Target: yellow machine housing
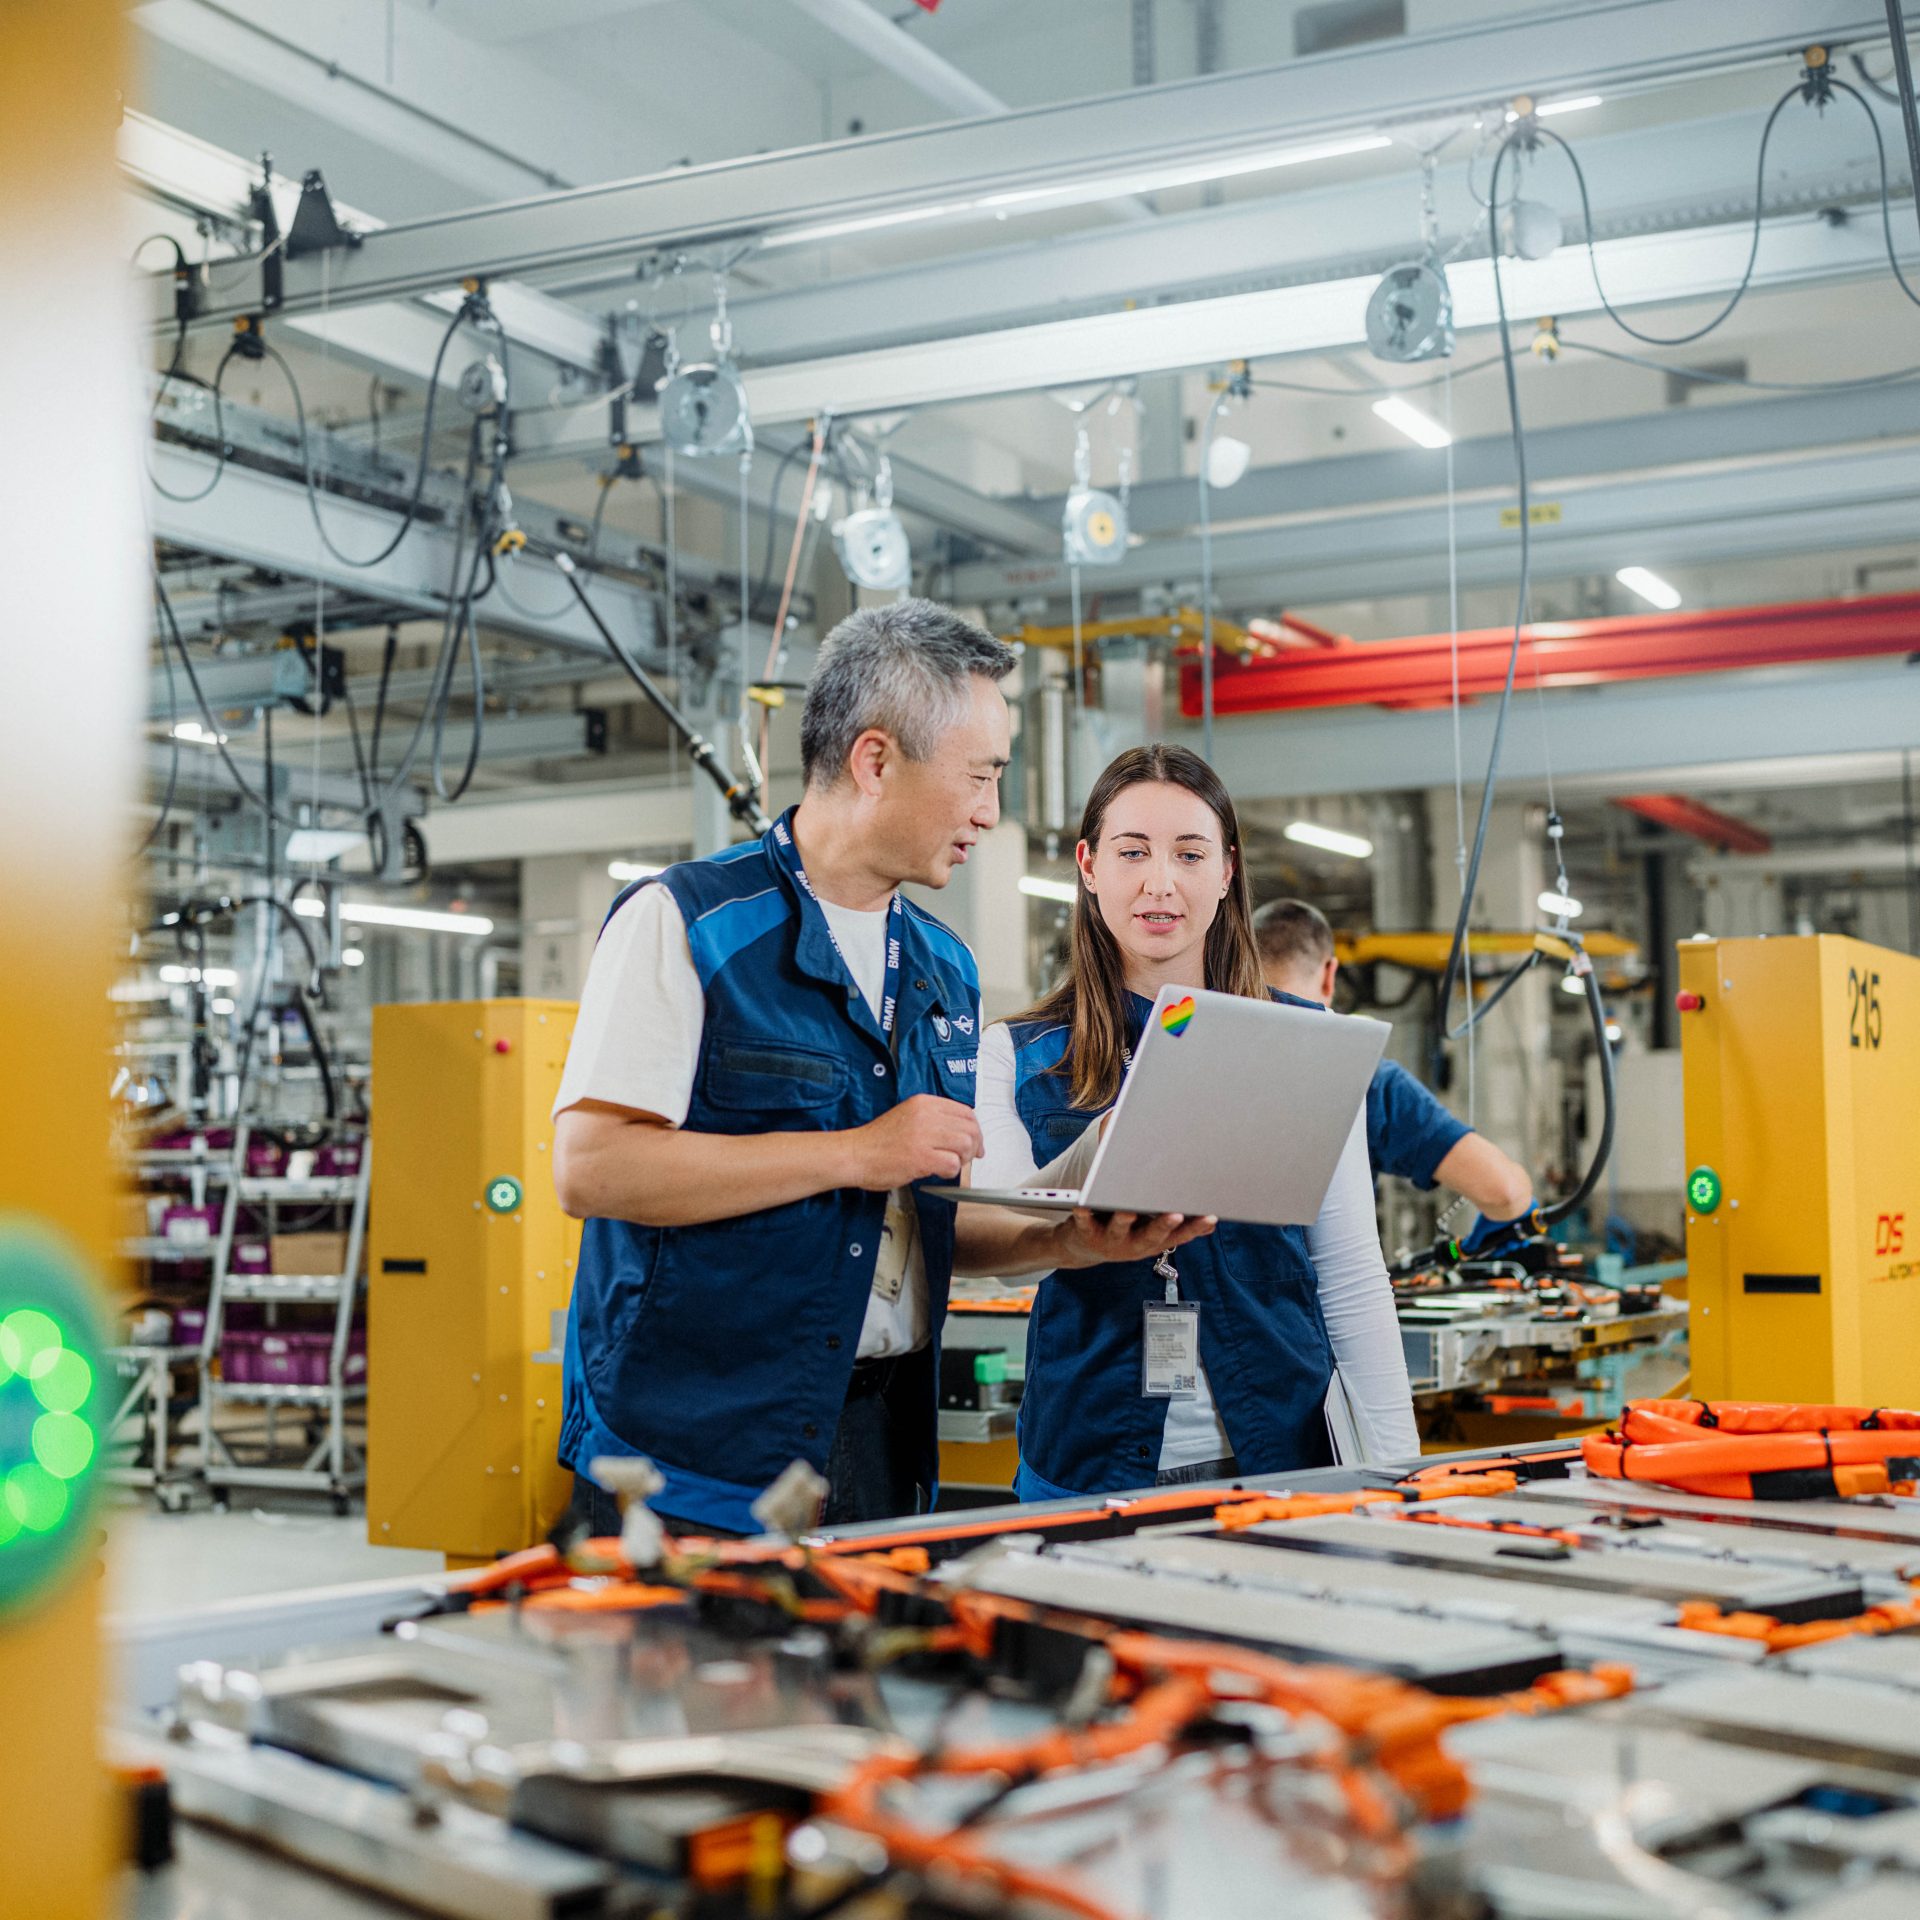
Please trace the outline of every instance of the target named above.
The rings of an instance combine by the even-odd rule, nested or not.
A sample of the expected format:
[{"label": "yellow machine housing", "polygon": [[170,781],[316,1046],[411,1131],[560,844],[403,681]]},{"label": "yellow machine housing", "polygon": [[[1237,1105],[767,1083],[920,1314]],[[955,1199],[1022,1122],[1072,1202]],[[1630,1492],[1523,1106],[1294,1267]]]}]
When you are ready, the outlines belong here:
[{"label": "yellow machine housing", "polygon": [[1679,945],[1693,1391],[1702,1398],[1909,1406],[1920,1404],[1920,960],[1846,938],[1822,936],[1683,942]]},{"label": "yellow machine housing", "polygon": [[552,1108],[578,1009],[572,1002],[505,999],[475,1002],[383,1005],[374,1008],[372,1101],[375,1120],[370,1208],[367,1515],[374,1543],[442,1550],[454,1563],[484,1559],[537,1542],[565,1507],[570,1487],[555,1458],[560,1422],[561,1343],[579,1244],[579,1224],[563,1216],[552,1186]]}]

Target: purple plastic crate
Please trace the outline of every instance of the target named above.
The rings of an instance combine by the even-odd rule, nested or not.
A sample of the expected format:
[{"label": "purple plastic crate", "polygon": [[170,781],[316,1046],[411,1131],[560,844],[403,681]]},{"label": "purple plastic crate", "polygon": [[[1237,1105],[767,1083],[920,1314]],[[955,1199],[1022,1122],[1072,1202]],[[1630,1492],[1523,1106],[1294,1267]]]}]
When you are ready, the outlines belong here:
[{"label": "purple plastic crate", "polygon": [[222,1377],[228,1384],[258,1384],[262,1379],[262,1345],[268,1337],[262,1332],[230,1329],[223,1331],[220,1353]]},{"label": "purple plastic crate", "polygon": [[236,1238],[230,1249],[229,1270],[232,1274],[263,1275],[272,1272],[270,1245],[264,1240],[243,1240]]},{"label": "purple plastic crate", "polygon": [[175,1346],[198,1346],[204,1339],[206,1328],[206,1311],[200,1308],[183,1308],[176,1311],[173,1317],[171,1340]]},{"label": "purple plastic crate", "polygon": [[322,1177],[344,1177],[358,1173],[361,1159],[362,1143],[357,1140],[324,1145],[318,1149],[315,1167],[316,1175]]},{"label": "purple plastic crate", "polygon": [[218,1235],[220,1223],[220,1208],[211,1205],[198,1207],[182,1203],[167,1205],[162,1215],[160,1227],[161,1236],[177,1246],[210,1249]]},{"label": "purple plastic crate", "polygon": [[285,1146],[277,1140],[264,1137],[249,1138],[247,1149],[245,1172],[249,1178],[277,1177],[284,1169],[287,1157]]}]

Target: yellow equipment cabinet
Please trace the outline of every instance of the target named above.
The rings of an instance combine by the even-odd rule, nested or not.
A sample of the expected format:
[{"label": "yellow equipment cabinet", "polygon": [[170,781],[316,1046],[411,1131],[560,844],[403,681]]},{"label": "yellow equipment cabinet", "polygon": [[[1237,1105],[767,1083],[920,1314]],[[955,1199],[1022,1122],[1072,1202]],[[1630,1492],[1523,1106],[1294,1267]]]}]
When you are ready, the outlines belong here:
[{"label": "yellow equipment cabinet", "polygon": [[569,1001],[497,1000],[378,1006],[373,1014],[373,1166],[370,1212],[367,1507],[369,1537],[374,1543],[442,1550],[454,1563],[480,1560],[533,1544],[567,1504],[569,1485],[555,1458],[560,1419],[561,1339],[579,1245],[579,1224],[562,1215],[552,1186],[550,1118],[577,1011]]},{"label": "yellow equipment cabinet", "polygon": [[1686,1209],[1694,1393],[1704,1398],[1902,1406],[1920,1405],[1920,960],[1848,939],[1824,936],[1684,942],[1678,947],[1688,1175]]}]

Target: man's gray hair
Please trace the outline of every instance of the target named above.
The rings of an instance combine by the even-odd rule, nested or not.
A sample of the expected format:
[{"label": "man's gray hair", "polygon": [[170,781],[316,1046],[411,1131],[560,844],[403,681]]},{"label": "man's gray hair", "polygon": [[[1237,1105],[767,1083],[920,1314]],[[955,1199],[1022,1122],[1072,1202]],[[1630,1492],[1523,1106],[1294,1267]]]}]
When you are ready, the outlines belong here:
[{"label": "man's gray hair", "polygon": [[912,761],[929,758],[941,735],[963,718],[972,676],[997,682],[1013,669],[1019,652],[945,607],[926,599],[906,599],[887,606],[856,610],[826,636],[806,697],[801,728],[802,773],[809,788],[831,786],[840,779],[855,741],[867,730],[883,730]]}]

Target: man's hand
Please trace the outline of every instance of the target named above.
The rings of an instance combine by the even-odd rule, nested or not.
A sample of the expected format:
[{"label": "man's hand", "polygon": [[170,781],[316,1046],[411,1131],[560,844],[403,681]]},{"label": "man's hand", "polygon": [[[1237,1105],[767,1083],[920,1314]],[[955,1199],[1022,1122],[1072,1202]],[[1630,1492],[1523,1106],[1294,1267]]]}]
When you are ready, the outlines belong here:
[{"label": "man's hand", "polygon": [[983,1153],[983,1139],[972,1107],[933,1095],[914,1095],[877,1120],[844,1135],[852,1155],[853,1185],[869,1191],[890,1191],[928,1177],[957,1182],[967,1164]]},{"label": "man's hand", "polygon": [[1211,1216],[1186,1217],[1179,1214],[1140,1216],[1124,1212],[1102,1215],[1080,1208],[1053,1229],[1057,1268],[1080,1268],[1154,1258],[1211,1233],[1218,1222]]}]

